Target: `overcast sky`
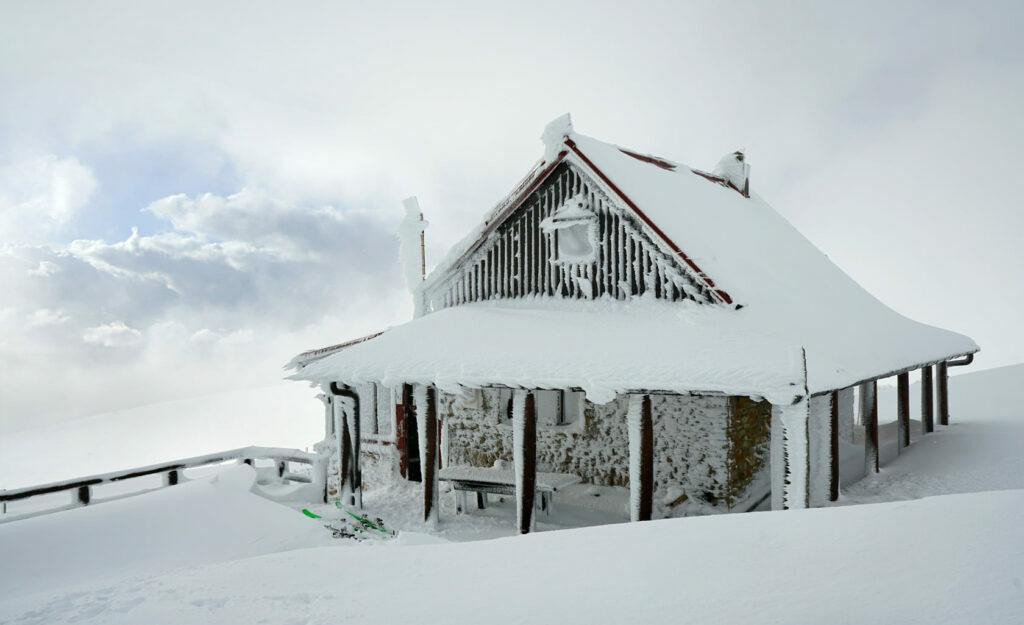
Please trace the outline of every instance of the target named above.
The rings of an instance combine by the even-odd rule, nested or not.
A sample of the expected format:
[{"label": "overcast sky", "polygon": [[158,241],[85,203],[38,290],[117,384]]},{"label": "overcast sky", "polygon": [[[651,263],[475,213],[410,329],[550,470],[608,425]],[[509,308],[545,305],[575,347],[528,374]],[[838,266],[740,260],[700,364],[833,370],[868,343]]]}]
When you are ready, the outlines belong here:
[{"label": "overcast sky", "polygon": [[428,263],[433,262],[520,178],[543,152],[538,136],[548,120],[570,110],[579,132],[706,169],[725,153],[743,147],[752,166],[752,187],[872,293],[909,317],[969,334],[982,346],[979,369],[1024,361],[1024,262],[1019,171],[1024,140],[1024,49],[1020,3],[664,3],[484,3],[357,6],[346,3],[176,3],[0,3],[0,430],[11,429],[174,397],[274,382],[293,353],[402,321],[412,313],[398,272],[395,231],[402,197],[417,194],[429,220]]}]

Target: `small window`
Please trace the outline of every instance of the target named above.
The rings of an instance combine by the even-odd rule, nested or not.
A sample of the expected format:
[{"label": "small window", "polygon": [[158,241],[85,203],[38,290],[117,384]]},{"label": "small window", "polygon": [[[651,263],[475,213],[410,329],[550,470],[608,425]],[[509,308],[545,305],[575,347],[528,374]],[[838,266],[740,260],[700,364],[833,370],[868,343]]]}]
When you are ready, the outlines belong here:
[{"label": "small window", "polygon": [[551,237],[556,251],[556,262],[564,264],[585,264],[595,260],[597,247],[597,224],[596,215],[591,211],[589,203],[584,196],[580,195],[568,199],[554,211],[552,215],[541,222],[541,229]]},{"label": "small window", "polygon": [[[552,390],[542,389],[533,391],[537,422],[538,427],[555,427],[571,425],[578,421],[582,413],[582,403],[583,393],[574,391]],[[512,420],[513,393],[511,389],[500,389],[497,405],[499,423],[510,424]]]}]

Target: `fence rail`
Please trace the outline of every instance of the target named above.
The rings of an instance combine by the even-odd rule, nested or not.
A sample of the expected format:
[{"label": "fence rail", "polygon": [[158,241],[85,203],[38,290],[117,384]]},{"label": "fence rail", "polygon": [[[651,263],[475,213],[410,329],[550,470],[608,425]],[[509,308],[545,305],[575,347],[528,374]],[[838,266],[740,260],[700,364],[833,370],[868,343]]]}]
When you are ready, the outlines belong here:
[{"label": "fence rail", "polygon": [[[266,447],[246,447],[236,449],[127,469],[9,490],[0,490],[0,511],[6,512],[7,503],[59,492],[76,491],[75,500],[78,506],[88,505],[92,499],[92,488],[99,485],[117,483],[136,478],[163,474],[163,486],[172,486],[181,482],[183,470],[236,461],[252,465],[257,460],[273,460],[280,480],[304,483],[317,482],[316,468],[322,459],[316,454],[295,449]],[[287,471],[287,462],[307,464],[314,468],[312,477]],[[55,512],[66,508],[57,508],[45,512]],[[153,489],[148,489],[135,494],[139,494]],[[22,516],[37,516],[31,514]]]}]

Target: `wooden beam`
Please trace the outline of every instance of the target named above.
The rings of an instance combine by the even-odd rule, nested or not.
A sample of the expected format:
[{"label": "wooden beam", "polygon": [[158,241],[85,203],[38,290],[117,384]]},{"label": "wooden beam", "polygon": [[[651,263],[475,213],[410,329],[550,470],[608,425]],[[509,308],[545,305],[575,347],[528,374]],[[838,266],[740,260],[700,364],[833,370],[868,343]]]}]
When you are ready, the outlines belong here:
[{"label": "wooden beam", "polygon": [[948,386],[948,367],[947,362],[943,361],[936,365],[936,383],[937,409],[940,425],[945,426],[949,425]]},{"label": "wooden beam", "polygon": [[419,424],[420,447],[420,456],[423,491],[423,521],[436,520],[437,516],[437,427],[435,395],[436,391],[433,386],[427,386],[425,390],[425,405],[422,410],[424,417],[423,422]]},{"label": "wooden beam", "polygon": [[534,510],[536,479],[536,413],[533,393],[529,391],[515,391],[513,403],[513,428],[514,462],[516,475],[517,527],[520,534],[526,534],[534,529]]},{"label": "wooden beam", "polygon": [[910,445],[910,410],[909,387],[909,373],[902,373],[897,376],[897,409],[898,431],[898,451]]},{"label": "wooden beam", "polygon": [[879,472],[878,421],[877,398],[877,381],[861,383],[861,394],[862,420],[865,430],[865,474]]},{"label": "wooden beam", "polygon": [[922,376],[921,381],[921,405],[922,427],[922,434],[930,433],[934,431],[933,411],[933,373],[931,365],[922,368],[921,371]]},{"label": "wooden beam", "polygon": [[654,487],[653,452],[653,425],[650,395],[634,396],[629,397],[629,406],[627,415],[630,459],[630,486],[631,504],[630,509],[631,521],[647,521],[652,519]]},{"label": "wooden beam", "polygon": [[810,442],[809,438],[810,404],[808,396],[803,396],[796,403],[781,407],[781,419],[784,435],[785,472],[784,485],[784,509],[800,509],[809,507],[810,501]]},{"label": "wooden beam", "polygon": [[829,501],[833,502],[838,501],[839,495],[839,411],[840,394],[839,391],[832,391],[830,399],[829,443],[830,450],[829,455]]}]

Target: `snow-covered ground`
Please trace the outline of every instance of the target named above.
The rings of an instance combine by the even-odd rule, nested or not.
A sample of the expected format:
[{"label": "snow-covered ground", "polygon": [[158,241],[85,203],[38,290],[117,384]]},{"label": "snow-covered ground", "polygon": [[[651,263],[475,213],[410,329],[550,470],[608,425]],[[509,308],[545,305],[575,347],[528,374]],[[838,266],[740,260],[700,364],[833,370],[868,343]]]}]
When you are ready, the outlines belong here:
[{"label": "snow-covered ground", "polygon": [[506,535],[511,525],[500,503],[483,514],[454,518],[448,509],[436,531],[417,523],[402,501],[416,498],[415,490],[367,493],[367,509],[393,527],[406,528],[396,540],[359,542],[332,538],[319,521],[251,493],[252,469],[236,466],[173,488],[0,526],[0,623],[505,623],[739,623],[1024,623],[1024,537],[1018,525],[1024,513],[1024,421],[1013,400],[1024,384],[1024,365],[951,378],[952,426],[922,438],[879,473],[844,489],[842,504],[904,500],[785,512],[768,512],[609,525],[471,542],[445,540]]}]

